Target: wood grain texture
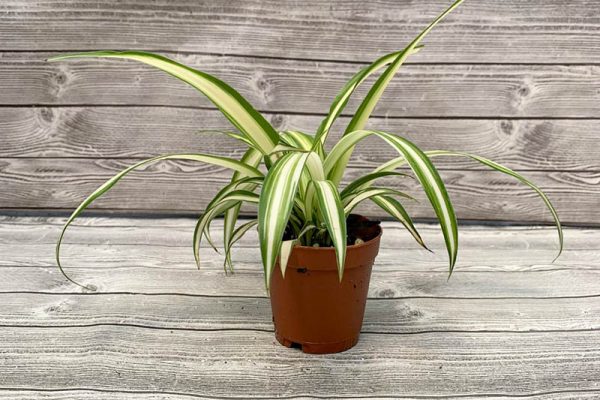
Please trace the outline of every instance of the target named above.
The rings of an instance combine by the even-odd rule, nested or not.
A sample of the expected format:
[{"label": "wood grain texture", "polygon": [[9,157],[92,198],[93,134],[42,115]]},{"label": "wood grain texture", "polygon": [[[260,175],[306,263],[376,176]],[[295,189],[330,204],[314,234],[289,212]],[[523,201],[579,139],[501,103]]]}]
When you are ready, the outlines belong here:
[{"label": "wood grain texture", "polygon": [[[560,117],[597,118],[600,107],[600,65],[503,65],[437,64],[433,65],[405,65],[384,93],[374,113],[375,116],[482,117]],[[5,93],[0,97],[2,105],[61,104],[147,105],[199,107],[213,107],[210,102],[184,83],[148,66],[130,61],[116,60],[74,60],[51,63],[45,62],[45,58],[57,53],[5,53],[0,60],[0,85]],[[270,112],[295,112],[325,114],[334,98],[344,85],[363,65],[341,63],[197,55],[174,55],[177,60],[217,76],[234,87],[259,110]],[[369,84],[361,85],[349,102],[348,111],[355,110],[368,90]]]},{"label": "wood grain texture", "polygon": [[[209,102],[182,83],[148,67],[128,62],[94,60],[49,64],[44,59],[59,52],[103,48],[133,48],[160,51],[183,62],[219,76],[241,91],[278,129],[295,128],[313,132],[335,94],[358,68],[377,56],[402,47],[447,4],[436,0],[406,2],[341,0],[333,3],[252,1],[214,5],[183,0],[146,2],[130,0],[112,6],[84,0],[56,3],[9,0],[0,5],[0,32],[5,39],[0,46],[0,131],[5,139],[0,146],[0,180],[8,189],[0,195],[0,208],[72,208],[83,197],[66,184],[70,181],[90,190],[121,163],[161,152],[199,150],[237,156],[242,150],[236,143],[210,133],[193,134],[200,129],[226,129],[228,125]],[[594,1],[578,0],[565,5],[561,0],[522,2],[511,0],[500,3],[488,0],[461,6],[427,38],[426,49],[411,59],[384,95],[371,126],[400,133],[424,147],[468,150],[494,159],[520,171],[529,171],[552,194],[566,223],[599,224],[597,186],[599,166],[597,139],[600,72],[594,49],[600,45],[594,33],[599,22]],[[462,200],[474,194],[483,202],[459,206],[464,219],[547,221],[514,186],[485,174],[476,176],[467,170],[482,168],[457,159],[438,162]],[[98,202],[101,209],[158,210],[171,212],[201,208],[207,201],[205,189],[200,196],[185,191],[182,201],[170,202],[164,194],[179,187],[212,187],[225,180],[220,171],[168,165],[155,179],[157,196],[143,196],[127,183],[112,194],[119,197]],[[378,141],[368,141],[353,155],[350,174],[357,174],[395,155]],[[348,112],[357,106],[366,86],[350,101]],[[95,160],[65,167],[69,157]],[[416,218],[432,216],[422,205],[415,208]],[[184,170],[189,174],[166,177],[175,170]],[[380,215],[374,208],[365,208],[363,212]],[[22,187],[30,183],[39,183],[34,190]],[[498,197],[498,203],[489,202],[489,196]]]},{"label": "wood grain texture", "polygon": [[[138,326],[163,329],[210,330],[256,330],[273,331],[269,298],[224,298],[169,295],[115,294],[79,295],[22,294],[18,296],[8,293],[0,295],[3,306],[0,326],[56,327],[106,325]],[[408,334],[437,331],[448,332],[462,331],[481,332],[538,332],[562,330],[600,330],[600,302],[597,297],[590,298],[544,299],[448,299],[442,298],[372,299],[367,302],[362,333]]]},{"label": "wood grain texture", "polygon": [[[0,149],[0,157],[66,157],[127,158],[150,157],[160,154],[194,151],[199,151],[226,156],[239,155],[245,149],[238,142],[216,131],[232,129],[219,111],[210,110],[163,107],[88,107],[56,107],[0,108],[0,130],[3,134]],[[424,119],[372,118],[369,127],[400,134],[426,149],[453,149],[471,152],[496,160],[511,168],[521,170],[539,169],[568,171],[600,171],[600,160],[598,156],[598,133],[600,129],[600,120],[562,120]],[[393,149],[377,139],[367,139],[355,149],[350,165],[375,167],[377,163],[386,161],[398,155]],[[321,120],[320,116],[281,114],[271,114],[268,119],[280,130],[290,129],[313,133]],[[483,166],[456,158],[448,160],[441,158],[434,160],[438,168],[485,169]],[[328,142],[329,147],[340,138],[340,129],[348,124],[349,118],[339,118]]]},{"label": "wood grain texture", "polygon": [[[447,259],[439,226],[420,223],[418,228],[435,255],[422,250],[397,223],[385,222],[381,248],[372,276],[361,342],[348,353],[314,357],[275,343],[255,231],[248,234],[234,251],[235,275],[224,277],[223,257],[202,246],[202,271],[195,270],[191,247],[193,218],[81,218],[66,235],[62,259],[71,277],[94,288],[90,293],[68,282],[55,267],[54,246],[65,218],[13,216],[0,215],[0,399],[234,399],[245,398],[562,399],[600,397],[600,229],[566,227],[564,255],[552,264],[557,248],[556,232],[550,227],[461,225],[459,258],[454,275],[447,281]],[[378,56],[401,48],[451,1],[338,0],[331,2],[285,0],[209,2],[178,0],[99,2],[90,0],[44,1],[4,0],[0,10],[0,209],[70,210],[101,183],[132,162],[160,153],[197,151],[239,157],[244,149],[210,130],[229,129],[229,124],[206,99],[172,78],[136,63],[108,61],[44,62],[44,58],[61,52],[107,48],[155,50],[225,79],[251,101],[277,129],[315,130],[336,93],[354,72]],[[479,153],[524,173],[548,193],[566,224],[600,225],[600,169],[598,135],[600,124],[600,8],[595,0],[481,1],[465,3],[427,37],[425,50],[412,57],[385,94],[370,126],[402,134],[425,149],[449,148]],[[187,162],[163,162],[133,174],[95,204],[96,210],[155,213],[199,212],[230,175],[226,170]],[[465,161],[438,159],[460,219],[529,222],[552,221],[539,198],[518,183]],[[371,139],[356,149],[347,176],[353,179],[396,155],[380,142]],[[407,207],[417,219],[434,216],[422,195],[420,204]],[[415,191],[412,180],[386,180],[391,187]],[[346,109],[351,112],[367,89],[362,87]],[[215,222],[213,238],[221,243],[221,220]],[[371,206],[363,207],[362,214],[382,215]],[[344,117],[332,136],[337,140]]]},{"label": "wood grain texture", "polygon": [[[0,160],[0,180],[3,190],[0,194],[0,208],[59,208],[74,209],[85,197],[113,175],[135,161],[127,159],[87,159],[5,158]],[[192,162],[161,162],[131,173],[105,195],[97,200],[91,207],[107,209],[152,210],[186,210],[200,213],[216,190],[229,180],[230,173],[220,168]],[[443,170],[441,174],[446,183],[459,217],[465,219],[552,222],[541,200],[528,188],[511,178],[493,171],[467,170]],[[599,222],[591,211],[600,207],[600,172],[567,172],[529,171],[525,175],[541,187],[554,202],[564,223],[594,224]],[[420,204],[407,203],[407,208],[415,218],[434,217],[432,212],[416,181],[406,178],[386,180],[387,185],[414,193]],[[348,168],[347,179],[353,179],[371,170],[360,167]],[[371,215],[382,215],[374,206],[365,204],[359,211]],[[247,208],[246,212],[256,214],[252,208]]]},{"label": "wood grain texture", "polygon": [[[579,297],[600,295],[600,271],[596,262],[600,244],[598,230],[567,228],[565,232],[566,249],[555,263],[550,263],[556,252],[555,232],[550,228],[513,227],[483,228],[476,226],[462,226],[460,231],[461,245],[459,261],[452,279],[447,281],[447,261],[443,248],[443,239],[438,227],[419,223],[418,228],[430,247],[437,251],[434,255],[421,249],[404,229],[392,222],[385,222],[380,254],[373,272],[369,296],[376,299],[405,298],[409,297],[481,299]],[[261,297],[265,295],[256,232],[252,231],[242,238],[232,255],[237,274],[225,277],[222,269],[223,258],[204,246],[202,250],[202,270],[196,270],[190,246],[194,220],[186,218],[172,219],[80,218],[67,233],[62,254],[64,267],[79,281],[95,288],[97,293],[176,293],[194,296],[248,296]],[[80,293],[82,289],[67,282],[55,266],[54,245],[64,221],[60,218],[32,218],[12,220],[8,217],[0,226],[0,244],[3,254],[0,264],[0,292],[11,292]],[[218,246],[222,242],[221,221],[215,221],[212,236]]]},{"label": "wood grain texture", "polygon": [[[8,0],[1,4],[0,34],[3,38],[1,50],[56,50],[67,51],[77,49],[132,48],[152,50],[163,49],[178,51],[357,61],[369,61],[379,55],[402,48],[451,2],[438,0],[377,1],[342,0],[331,3],[315,1],[232,1],[216,4],[188,0],[147,2],[139,0],[121,1],[118,5],[86,0],[55,2]],[[597,51],[600,41],[596,33],[598,23],[597,2],[588,0],[577,0],[566,3],[560,0],[502,1],[485,0],[463,4],[426,38],[427,49],[413,59],[420,62],[446,62],[587,63],[600,61]]]},{"label": "wood grain texture", "polygon": [[[98,400],[114,399],[117,395],[119,399],[128,400],[179,400],[202,399],[215,399],[215,397],[178,393],[169,393],[162,391],[153,392],[149,390],[141,391],[130,391],[103,389],[22,389],[0,389],[0,399],[21,400],[29,400],[33,398],[51,400],[69,400],[75,398],[83,400],[93,399]],[[573,400],[574,396],[578,399],[596,399],[598,395],[598,390],[584,390],[540,392],[536,394],[519,395],[519,399],[569,400]],[[431,397],[425,396],[402,396],[398,395],[390,396],[368,396],[369,399],[381,400],[406,399],[424,399],[429,398],[433,399],[478,400],[482,396],[461,394],[454,396],[435,396]],[[485,399],[496,400],[504,400],[515,399],[513,395],[486,395]],[[314,396],[299,395],[285,398],[297,400],[314,399]],[[353,396],[347,398],[357,398]]]},{"label": "wood grain texture", "polygon": [[[265,296],[254,231],[243,238],[233,257],[238,273],[225,279],[221,269],[221,257],[203,248],[205,265],[197,272],[187,243],[194,219],[80,218],[68,234],[65,252],[69,272],[84,283],[97,285],[94,293],[85,293],[61,277],[52,261],[53,243],[65,218],[0,216],[0,355],[0,398],[93,399],[112,398],[147,399],[170,398],[341,398],[518,398],[546,399],[593,398],[600,393],[597,380],[600,319],[598,263],[600,229],[567,228],[564,235],[569,247],[556,264],[539,263],[539,259],[553,252],[554,231],[548,227],[501,227],[463,226],[461,232],[463,247],[455,275],[447,282],[443,252],[427,256],[396,223],[385,222],[381,249],[373,273],[361,339],[357,346],[346,353],[314,357],[275,343],[268,300]],[[435,249],[444,241],[437,227],[419,223],[418,228]],[[220,243],[222,220],[215,221],[214,239]]]},{"label": "wood grain texture", "polygon": [[224,331],[212,332],[113,326],[63,328],[5,327],[0,332],[0,337],[6,359],[0,366],[0,385],[13,388],[48,387],[148,391],[163,391],[221,397],[244,395],[263,397],[304,395],[342,397],[367,395],[376,396],[428,396],[434,387],[437,397],[467,393],[478,395],[507,393],[521,395],[558,391],[597,391],[597,372],[599,367],[598,333],[581,331],[546,333],[428,333],[407,335],[365,334],[357,346],[347,353],[315,357],[285,348],[276,343],[272,333],[260,331]]}]

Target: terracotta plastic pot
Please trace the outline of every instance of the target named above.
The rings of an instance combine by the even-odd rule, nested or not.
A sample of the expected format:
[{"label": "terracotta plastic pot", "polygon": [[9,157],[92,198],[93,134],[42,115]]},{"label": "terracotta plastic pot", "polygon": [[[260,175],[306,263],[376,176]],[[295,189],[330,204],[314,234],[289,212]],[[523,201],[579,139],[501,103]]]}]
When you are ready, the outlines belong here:
[{"label": "terracotta plastic pot", "polygon": [[362,244],[348,246],[343,279],[339,282],[336,262],[335,251],[332,247],[320,248],[296,246],[290,255],[284,278],[278,265],[272,276],[270,294],[276,338],[284,346],[301,348],[304,353],[334,353],[344,351],[354,346],[358,341],[363,319],[372,266],[378,253],[381,234],[381,229],[378,225],[376,237]]}]

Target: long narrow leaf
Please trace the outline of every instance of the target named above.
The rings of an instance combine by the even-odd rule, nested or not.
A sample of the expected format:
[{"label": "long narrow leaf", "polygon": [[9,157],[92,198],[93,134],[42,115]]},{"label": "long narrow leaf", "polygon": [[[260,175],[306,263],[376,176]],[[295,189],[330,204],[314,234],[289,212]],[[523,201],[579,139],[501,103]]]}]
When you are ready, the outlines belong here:
[{"label": "long narrow leaf", "polygon": [[[351,78],[344,86],[331,105],[329,113],[321,123],[317,131],[316,137],[324,144],[328,133],[334,122],[341,113],[347,104],[351,96],[360,85],[370,76],[394,61],[404,51],[399,51],[385,55],[362,69]],[[409,52],[413,54],[418,52],[422,46],[417,46]]]},{"label": "long narrow leaf", "polygon": [[125,169],[114,176],[104,183],[83,201],[71,215],[64,226],[57,242],[55,254],[57,264],[62,274],[70,281],[80,286],[82,286],[67,276],[60,262],[60,247],[67,228],[93,201],[108,191],[121,179],[130,172],[143,166],[157,161],[170,159],[185,160],[190,160],[204,162],[240,171],[253,176],[262,176],[262,173],[256,169],[236,160],[223,157],[201,154],[173,154],[160,156],[141,161]]},{"label": "long narrow leaf", "polygon": [[[236,224],[241,205],[240,203],[226,210],[224,216],[223,235],[224,233],[224,250],[226,254],[229,251],[228,246]],[[261,152],[253,148],[249,148],[243,156],[241,162],[256,168],[260,163],[262,156]],[[235,182],[244,177],[244,175],[238,172],[234,172],[231,182]],[[241,187],[239,189],[254,190],[255,186],[248,185]],[[232,264],[228,263],[231,270],[233,269]]]},{"label": "long narrow leaf", "polygon": [[[198,268],[200,268],[200,261],[199,252],[203,233],[212,247],[217,251],[210,237],[209,231],[210,224],[212,220],[233,207],[237,207],[243,202],[258,203],[259,199],[259,195],[255,193],[245,190],[233,190],[229,191],[225,190],[235,185],[237,182],[232,183],[219,192],[206,208],[205,212],[198,220],[194,230],[193,241],[193,248],[195,260]],[[225,254],[229,249],[225,245]]]},{"label": "long narrow leaf", "polygon": [[227,273],[228,267],[231,272],[231,252],[232,246],[246,234],[250,229],[258,224],[258,220],[252,220],[245,223],[240,226],[236,229],[234,231],[230,239],[229,243],[225,247],[226,249],[225,256],[224,268]]},{"label": "long narrow leaf", "polygon": [[307,158],[309,153],[294,152],[286,154],[273,165],[266,176],[261,193],[258,212],[259,225],[258,226],[260,247],[265,275],[265,285],[268,290],[272,272],[281,247],[282,237],[293,206],[293,199],[297,191],[298,183]]},{"label": "long narrow leaf", "polygon": [[[210,234],[210,224],[216,215],[209,214],[208,211],[212,210],[225,196],[236,190],[244,190],[250,192],[258,185],[262,183],[263,177],[243,177],[232,182],[221,189],[213,198],[206,207],[206,212],[198,221],[194,233],[194,241],[197,245],[194,249],[197,266],[200,267],[199,262],[199,254],[198,254],[200,242],[202,237],[197,235],[200,234],[206,236],[207,240],[213,249],[218,253],[220,253],[212,241]],[[200,220],[207,218],[211,215],[211,217],[204,221]],[[227,252],[227,246],[225,243],[225,252]],[[240,207],[240,205],[231,208]]]},{"label": "long narrow leaf", "polygon": [[341,281],[343,276],[346,253],[347,230],[346,225],[346,218],[339,194],[334,184],[330,181],[314,181],[318,198],[320,211],[323,216],[326,226],[334,245],[336,253],[339,280]]},{"label": "long narrow leaf", "polygon": [[297,131],[285,131],[281,133],[281,138],[289,145],[294,146],[298,148],[306,151],[310,151],[313,147],[314,139],[313,137],[305,133]]},{"label": "long narrow leaf", "polygon": [[430,251],[424,242],[421,236],[414,225],[409,215],[401,204],[395,199],[389,196],[384,195],[380,196],[376,195],[369,199],[372,201],[389,214],[403,224],[416,241],[424,248],[429,251]]},{"label": "long narrow leaf", "polygon": [[458,234],[456,216],[443,182],[437,171],[425,153],[411,142],[403,138],[380,131],[368,131],[362,130],[352,132],[343,136],[330,152],[324,164],[326,175],[330,177],[337,162],[341,159],[361,140],[372,135],[376,135],[384,140],[399,152],[401,156],[405,159],[415,174],[426,194],[438,218],[444,237],[449,257],[449,270],[451,274],[456,262],[458,247]]},{"label": "long narrow leaf", "polygon": [[491,168],[492,169],[515,178],[535,191],[544,202],[552,215],[557,229],[559,241],[559,250],[554,260],[555,261],[560,255],[563,249],[564,241],[561,223],[557,212],[547,195],[535,184],[520,174],[504,166],[486,158],[472,154],[463,152],[441,151],[435,151],[432,155],[439,156],[445,155],[448,156],[461,156],[470,158]]},{"label": "long narrow leaf", "polygon": [[[516,172],[504,166],[493,161],[480,156],[464,152],[458,152],[442,150],[433,150],[425,152],[428,157],[447,156],[458,156],[470,158],[483,164],[491,168],[496,171],[506,174],[515,178],[535,191],[542,199],[552,215],[557,229],[559,244],[559,250],[554,262],[559,257],[563,250],[564,242],[562,228],[557,211],[543,191],[535,184]],[[378,167],[373,173],[377,173],[391,171],[407,163],[405,157],[399,157],[388,162]]]},{"label": "long narrow leaf", "polygon": [[340,194],[342,199],[351,194],[360,190],[369,185],[374,181],[381,178],[391,176],[401,176],[410,178],[414,179],[411,175],[404,173],[392,171],[383,171],[379,172],[374,172],[363,176],[355,180],[350,183],[344,188]]},{"label": "long narrow leaf", "polygon": [[354,208],[364,201],[372,197],[377,196],[387,195],[389,196],[394,195],[407,198],[412,200],[416,200],[412,196],[394,189],[386,188],[378,188],[372,187],[358,192],[353,196],[349,196],[342,200],[342,204],[344,205],[344,211],[347,216],[352,212]]},{"label": "long narrow leaf", "polygon": [[[424,37],[431,31],[436,24],[462,3],[463,0],[457,0],[431,23],[402,51],[397,55],[395,59],[386,69],[373,85],[355,113],[345,131],[345,134],[354,131],[364,129],[371,114],[389,83],[393,78],[400,67],[419,44]],[[330,179],[336,184],[340,182],[353,150],[352,148],[338,163]]]},{"label": "long narrow leaf", "polygon": [[[207,234],[209,231],[208,227],[211,221],[223,213],[235,207],[240,208],[241,202],[235,201],[231,201],[229,202],[221,202],[217,205],[215,205],[206,208],[205,212],[201,215],[196,224],[193,236],[193,252],[197,267],[200,268],[200,247],[203,234]],[[216,250],[215,246],[211,242],[211,246]],[[227,247],[225,251],[228,251]]]},{"label": "long narrow leaf", "polygon": [[286,270],[290,255],[293,249],[297,242],[297,239],[293,239],[287,240],[282,241],[280,253],[280,260],[279,258],[280,269],[283,277],[285,277]]},{"label": "long narrow leaf", "polygon": [[[314,146],[314,138],[311,136],[305,133],[297,131],[285,131],[281,133],[281,138],[283,142],[291,146],[295,146],[300,150],[311,151]],[[299,185],[300,196],[303,200],[305,198],[307,190],[309,186],[310,178],[310,173],[308,170],[304,170],[302,174],[301,179]]]},{"label": "long narrow leaf", "polygon": [[48,61],[56,61],[75,58],[87,58],[92,57],[115,58],[134,60],[153,66],[189,84],[201,92],[220,109],[225,116],[237,128],[264,154],[268,154],[273,147],[279,142],[278,134],[262,115],[255,110],[246,99],[226,83],[213,76],[181,64],[163,56],[151,53],[138,51],[93,51],[87,52],[61,55],[49,58]]},{"label": "long narrow leaf", "polygon": [[450,262],[449,274],[452,274],[453,269],[456,262],[458,250],[458,236],[457,221],[455,212],[444,184],[436,169],[424,152],[411,142],[403,138],[381,132],[377,132],[381,137],[396,148],[405,158],[421,184],[434,210],[439,221],[443,233]]}]

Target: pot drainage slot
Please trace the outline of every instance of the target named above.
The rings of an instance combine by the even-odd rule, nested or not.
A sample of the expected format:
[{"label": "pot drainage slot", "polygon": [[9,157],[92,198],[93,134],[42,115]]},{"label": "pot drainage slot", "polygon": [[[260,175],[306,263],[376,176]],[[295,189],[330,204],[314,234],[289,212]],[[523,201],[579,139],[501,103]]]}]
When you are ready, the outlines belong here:
[{"label": "pot drainage slot", "polygon": [[299,273],[305,273],[307,272],[307,268],[298,268],[297,271]]},{"label": "pot drainage slot", "polygon": [[291,342],[290,346],[289,346],[290,348],[302,350],[302,345],[301,343]]}]

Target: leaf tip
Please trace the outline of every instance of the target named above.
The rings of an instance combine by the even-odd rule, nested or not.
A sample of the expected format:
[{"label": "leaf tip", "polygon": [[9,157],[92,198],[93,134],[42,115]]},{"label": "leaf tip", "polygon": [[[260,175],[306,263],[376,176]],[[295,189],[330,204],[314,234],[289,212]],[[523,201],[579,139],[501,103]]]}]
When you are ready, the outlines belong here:
[{"label": "leaf tip", "polygon": [[551,263],[554,264],[558,259],[561,255],[563,250],[562,247],[561,248],[558,253],[552,261]]}]

